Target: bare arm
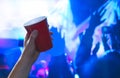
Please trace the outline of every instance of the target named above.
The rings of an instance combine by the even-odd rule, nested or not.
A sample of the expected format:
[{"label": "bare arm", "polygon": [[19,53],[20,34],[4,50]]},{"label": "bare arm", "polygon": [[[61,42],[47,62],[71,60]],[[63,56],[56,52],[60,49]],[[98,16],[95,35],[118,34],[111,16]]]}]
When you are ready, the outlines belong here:
[{"label": "bare arm", "polygon": [[35,46],[34,42],[37,36],[38,32],[36,30],[32,32],[30,37],[29,39],[26,35],[24,50],[23,49],[23,53],[16,64],[11,72],[8,77],[9,78],[28,78],[29,73],[32,66],[32,65],[38,57],[40,53],[37,51]]}]

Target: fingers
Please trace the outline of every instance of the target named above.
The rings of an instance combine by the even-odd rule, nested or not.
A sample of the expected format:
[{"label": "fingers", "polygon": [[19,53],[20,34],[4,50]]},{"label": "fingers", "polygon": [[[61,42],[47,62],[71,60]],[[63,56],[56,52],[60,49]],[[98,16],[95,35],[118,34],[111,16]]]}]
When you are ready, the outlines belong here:
[{"label": "fingers", "polygon": [[38,32],[39,31],[36,30],[32,31],[32,32],[29,39],[31,41],[29,42],[34,42],[38,34]]},{"label": "fingers", "polygon": [[29,42],[33,43],[35,40],[38,34],[38,31],[36,30],[35,30],[31,33],[30,38],[28,33],[27,33],[24,41],[24,45],[25,47],[28,43]]},{"label": "fingers", "polygon": [[115,10],[114,12],[117,23],[119,21],[117,12]]},{"label": "fingers", "polygon": [[52,41],[53,39],[51,35],[53,35],[53,32],[50,31],[49,34],[50,32],[51,39]]},{"label": "fingers", "polygon": [[107,19],[103,19],[103,20],[99,22],[101,23],[105,22],[105,20]]},{"label": "fingers", "polygon": [[108,1],[103,5],[102,6],[98,11],[100,14],[104,9],[105,11],[105,7],[109,4],[109,1]]},{"label": "fingers", "polygon": [[101,17],[105,14],[106,10],[107,9],[103,10],[103,11],[99,13]]},{"label": "fingers", "polygon": [[105,13],[106,11],[105,7],[109,4],[109,1],[108,1],[103,5],[102,6],[97,12],[98,16],[99,14],[101,18]]},{"label": "fingers", "polygon": [[26,45],[29,37],[28,32],[25,37],[24,44],[25,47]]},{"label": "fingers", "polygon": [[98,13],[101,13],[104,9],[106,7],[102,7],[99,11],[98,9]]},{"label": "fingers", "polygon": [[49,32],[51,36],[52,34],[54,33],[50,31],[51,32]]}]

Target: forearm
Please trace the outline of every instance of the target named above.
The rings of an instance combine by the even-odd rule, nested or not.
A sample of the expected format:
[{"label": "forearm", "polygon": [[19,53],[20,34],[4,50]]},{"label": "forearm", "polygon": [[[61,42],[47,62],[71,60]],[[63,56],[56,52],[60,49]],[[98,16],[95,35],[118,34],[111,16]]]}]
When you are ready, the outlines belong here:
[{"label": "forearm", "polygon": [[32,64],[30,60],[23,57],[21,57],[16,64],[10,74],[8,78],[28,78],[29,73],[32,66]]},{"label": "forearm", "polygon": [[38,33],[35,29],[31,34],[31,35],[28,39],[26,35],[25,41],[25,45],[23,46],[25,46],[23,52],[23,53],[14,67],[8,77],[9,78],[28,78],[29,73],[31,69],[32,65],[37,59],[39,56],[40,52],[36,50],[35,42],[36,36],[37,38]]}]

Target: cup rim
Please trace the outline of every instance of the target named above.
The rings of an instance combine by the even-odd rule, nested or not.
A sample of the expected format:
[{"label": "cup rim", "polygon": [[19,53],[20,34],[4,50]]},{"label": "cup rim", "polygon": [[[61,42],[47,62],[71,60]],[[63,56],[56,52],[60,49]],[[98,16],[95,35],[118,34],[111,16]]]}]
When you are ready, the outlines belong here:
[{"label": "cup rim", "polygon": [[30,20],[25,23],[24,22],[24,26],[28,26],[33,25],[42,21],[46,19],[46,16],[41,16]]}]

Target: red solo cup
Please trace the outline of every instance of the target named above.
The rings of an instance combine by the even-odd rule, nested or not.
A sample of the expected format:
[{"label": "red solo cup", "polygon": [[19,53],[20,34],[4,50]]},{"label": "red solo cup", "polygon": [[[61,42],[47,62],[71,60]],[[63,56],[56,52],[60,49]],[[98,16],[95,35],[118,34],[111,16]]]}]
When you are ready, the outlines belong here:
[{"label": "red solo cup", "polygon": [[38,35],[35,41],[35,45],[36,45],[38,51],[41,52],[48,50],[51,48],[52,48],[52,42],[51,37],[49,31],[47,20],[48,19],[44,16],[42,16],[31,20],[24,24],[24,26],[27,31],[28,38],[33,30],[38,30]]}]

